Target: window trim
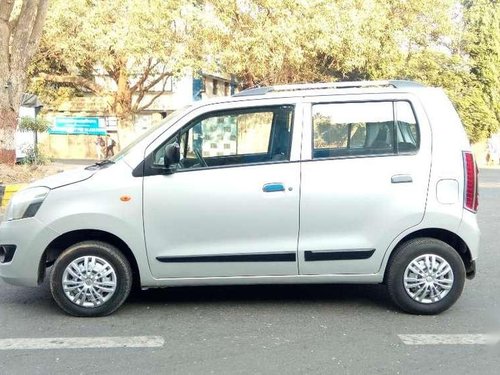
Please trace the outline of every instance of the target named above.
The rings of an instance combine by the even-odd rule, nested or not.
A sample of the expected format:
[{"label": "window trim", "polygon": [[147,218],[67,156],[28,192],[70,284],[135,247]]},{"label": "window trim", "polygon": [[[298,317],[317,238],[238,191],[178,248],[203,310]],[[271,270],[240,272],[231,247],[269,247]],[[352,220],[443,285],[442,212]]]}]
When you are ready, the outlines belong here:
[{"label": "window trim", "polygon": [[[394,116],[394,123],[396,127],[396,132],[394,133],[396,149],[396,155],[415,155],[419,153],[421,144],[421,128],[419,123],[413,103],[409,100],[393,100]],[[410,106],[411,111],[412,111],[415,122],[417,133],[417,137],[416,141],[417,141],[416,149],[412,151],[407,151],[403,152],[399,151],[399,148],[397,140],[397,129],[399,125],[397,114],[397,107],[395,104],[398,102],[407,102]]]},{"label": "window trim", "polygon": [[[305,161],[315,161],[332,160],[347,159],[366,158],[396,156],[409,156],[416,155],[420,152],[421,137],[420,124],[416,115],[415,109],[412,102],[408,99],[376,99],[372,100],[325,101],[317,102],[310,102],[310,132],[311,136],[310,145],[310,152],[311,150],[310,160],[302,160]],[[344,155],[321,157],[314,157],[315,148],[314,145],[314,133],[313,110],[315,105],[342,104],[362,104],[364,103],[392,103],[393,121],[393,151],[384,153],[374,154],[352,155]],[[406,102],[409,104],[414,117],[417,129],[417,137],[418,143],[415,150],[407,152],[400,152],[398,148],[396,127],[398,123],[396,105],[397,102]]]}]

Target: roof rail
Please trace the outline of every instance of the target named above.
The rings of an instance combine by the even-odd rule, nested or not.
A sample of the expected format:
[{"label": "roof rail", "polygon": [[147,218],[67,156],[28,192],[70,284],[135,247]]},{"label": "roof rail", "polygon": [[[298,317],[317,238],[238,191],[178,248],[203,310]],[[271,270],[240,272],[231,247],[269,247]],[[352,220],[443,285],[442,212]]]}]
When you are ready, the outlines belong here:
[{"label": "roof rail", "polygon": [[269,92],[273,91],[273,86],[266,86],[262,87],[254,87],[247,89],[246,89],[235,94],[233,96],[237,97],[241,96],[245,96],[262,95],[266,94]]},{"label": "roof rail", "polygon": [[408,88],[415,87],[425,87],[421,84],[413,81],[405,80],[386,80],[382,81],[349,81],[324,83],[302,84],[281,85],[273,86],[256,87],[244,90],[232,96],[240,97],[245,96],[264,95],[271,92],[279,92],[294,91],[309,90],[332,89],[360,88],[381,87]]},{"label": "roof rail", "polygon": [[415,81],[407,80],[390,80],[389,82],[393,87],[398,88],[419,88],[426,87],[425,85]]}]

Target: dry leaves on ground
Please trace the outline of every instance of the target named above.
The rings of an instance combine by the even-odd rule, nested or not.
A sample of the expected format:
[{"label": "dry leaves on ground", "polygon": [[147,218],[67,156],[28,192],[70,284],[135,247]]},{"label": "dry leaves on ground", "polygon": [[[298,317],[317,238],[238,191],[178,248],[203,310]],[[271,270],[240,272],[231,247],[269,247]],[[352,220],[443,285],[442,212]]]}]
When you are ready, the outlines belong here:
[{"label": "dry leaves on ground", "polygon": [[37,165],[12,165],[0,164],[0,184],[29,183],[47,176],[60,172],[64,170],[63,166],[57,164]]}]

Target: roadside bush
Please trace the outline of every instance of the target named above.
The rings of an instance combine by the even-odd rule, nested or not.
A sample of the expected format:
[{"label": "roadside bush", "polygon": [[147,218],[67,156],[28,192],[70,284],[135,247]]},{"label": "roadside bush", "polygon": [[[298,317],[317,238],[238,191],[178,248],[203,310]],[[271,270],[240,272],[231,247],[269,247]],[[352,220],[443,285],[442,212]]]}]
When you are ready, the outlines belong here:
[{"label": "roadside bush", "polygon": [[26,154],[25,158],[21,161],[21,164],[36,165],[45,165],[51,162],[51,159],[49,158],[41,152],[37,145],[33,147],[29,146],[24,150]]}]

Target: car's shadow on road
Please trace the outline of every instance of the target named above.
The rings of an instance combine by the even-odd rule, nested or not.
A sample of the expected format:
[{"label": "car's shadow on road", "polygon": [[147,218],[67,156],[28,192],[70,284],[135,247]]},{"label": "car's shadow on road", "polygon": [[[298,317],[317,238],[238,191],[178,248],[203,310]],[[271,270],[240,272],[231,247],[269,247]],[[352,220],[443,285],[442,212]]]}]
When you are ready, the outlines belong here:
[{"label": "car's shadow on road", "polygon": [[[314,308],[319,306],[338,307],[353,306],[373,311],[399,311],[392,304],[389,299],[384,285],[344,284],[334,284],[330,285],[320,284],[300,285],[292,284],[289,285],[216,286],[173,287],[133,291],[119,312],[121,316],[151,308],[157,310],[177,308],[182,309],[196,307],[217,308],[266,307],[272,307],[278,304],[291,307],[297,306]],[[61,313],[52,298],[47,279],[40,288],[26,288],[6,286],[0,299],[0,303],[4,303],[12,309],[27,315],[31,309],[36,306],[38,313],[53,314],[57,315]]]},{"label": "car's shadow on road", "polygon": [[276,303],[287,304],[317,303],[348,304],[355,304],[364,305],[386,310],[395,310],[388,297],[386,289],[383,285],[357,285],[345,284],[325,285],[263,285],[241,286],[215,286],[193,287],[173,287],[157,289],[151,289],[142,291],[138,290],[134,291],[129,298],[127,304],[136,306],[144,304],[153,305],[176,305],[206,303],[223,303],[252,304],[272,304]]}]

